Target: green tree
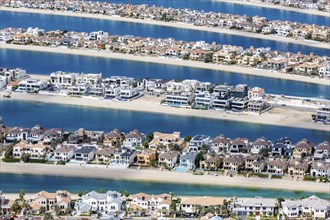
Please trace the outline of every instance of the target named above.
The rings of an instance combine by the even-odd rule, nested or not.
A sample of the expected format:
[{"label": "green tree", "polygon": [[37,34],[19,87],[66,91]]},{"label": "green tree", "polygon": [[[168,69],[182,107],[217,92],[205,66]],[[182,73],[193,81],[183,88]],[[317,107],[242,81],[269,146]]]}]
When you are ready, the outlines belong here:
[{"label": "green tree", "polygon": [[152,167],[158,167],[158,160],[151,160],[149,165]]},{"label": "green tree", "polygon": [[206,54],[204,58],[204,62],[207,63],[212,62],[213,61],[213,57],[212,54]]},{"label": "green tree", "polygon": [[203,158],[203,154],[200,152],[196,155],[195,162],[195,166],[198,167],[199,167],[200,163],[200,162]]},{"label": "green tree", "polygon": [[54,208],[55,216],[58,216],[60,212],[60,207],[57,205],[55,205]]},{"label": "green tree", "polygon": [[11,207],[11,210],[15,213],[19,213],[21,210],[22,209],[20,205],[17,200],[16,200]]},{"label": "green tree", "polygon": [[6,150],[4,156],[6,157],[4,158],[8,158],[12,157],[13,147],[12,145],[11,147],[10,147]]},{"label": "green tree", "polygon": [[44,215],[44,220],[50,220],[54,219],[51,213],[50,212],[46,212]]},{"label": "green tree", "polygon": [[192,136],[186,136],[184,139],[185,142],[189,142],[192,138]]},{"label": "green tree", "polygon": [[190,58],[190,54],[188,52],[186,55],[185,53],[182,57],[183,60],[189,60]]},{"label": "green tree", "polygon": [[21,209],[24,207],[24,199],[25,193],[24,189],[21,189],[19,192],[19,197]]},{"label": "green tree", "polygon": [[29,162],[30,158],[30,155],[28,154],[23,153],[21,157],[21,160],[25,162]]},{"label": "green tree", "polygon": [[39,213],[43,215],[44,213],[45,215],[46,210],[47,209],[43,206],[41,206],[39,210]]},{"label": "green tree", "polygon": [[258,154],[264,157],[268,157],[270,152],[270,149],[268,148],[264,148],[260,149]]}]

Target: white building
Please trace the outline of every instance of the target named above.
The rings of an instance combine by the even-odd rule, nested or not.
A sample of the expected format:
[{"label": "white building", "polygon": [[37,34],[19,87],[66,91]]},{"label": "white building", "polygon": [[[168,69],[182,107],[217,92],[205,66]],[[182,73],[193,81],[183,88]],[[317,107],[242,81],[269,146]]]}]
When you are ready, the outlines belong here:
[{"label": "white building", "polygon": [[330,78],[330,61],[327,62],[327,63],[319,68],[319,76],[325,78]]},{"label": "white building", "polygon": [[176,164],[178,160],[179,156],[179,152],[177,151],[166,151],[168,152],[161,153],[158,158],[158,164],[161,165],[166,165],[166,167],[171,168],[173,168]]},{"label": "white building", "polygon": [[90,146],[79,146],[74,152],[74,159],[77,161],[87,162],[91,161],[94,157],[94,154],[96,150],[96,147]]},{"label": "white building", "polygon": [[54,157],[55,161],[62,161],[66,162],[73,158],[74,155],[75,145],[70,145],[68,146],[62,146],[56,149],[54,153]]},{"label": "white building", "polygon": [[328,201],[319,198],[315,196],[311,196],[311,197],[301,200],[297,200],[293,201],[289,200],[282,202],[282,213],[291,218],[298,217],[302,215],[303,214],[307,215],[312,214],[314,219],[319,219],[317,218],[326,219],[329,217],[330,206]]},{"label": "white building", "polygon": [[120,94],[120,100],[129,100],[134,98],[138,96],[139,96],[140,92],[139,94],[138,88],[126,87],[121,87]]},{"label": "white building", "polygon": [[317,177],[317,178],[321,177],[330,179],[330,163],[328,163],[321,161],[316,161],[312,163],[310,172],[311,176]]},{"label": "white building", "polygon": [[115,152],[113,159],[110,160],[110,164],[113,165],[118,165],[127,166],[134,162],[135,158],[136,158],[137,154],[136,150],[127,148],[126,147],[122,147],[121,149]]},{"label": "white building", "polygon": [[50,74],[50,78],[51,78],[50,82],[57,87],[69,87],[73,85],[75,81],[75,79],[78,74],[76,73],[71,73],[59,71],[58,71]]},{"label": "white building", "polygon": [[254,87],[248,90],[248,97],[249,99],[262,98],[265,96],[265,90],[262,88],[258,87]]},{"label": "white building", "polygon": [[42,159],[44,155],[46,155],[48,147],[44,145],[44,144],[40,142],[36,144],[31,144],[26,141],[22,140],[13,147],[13,157],[17,158],[21,158],[23,154],[25,154],[29,155],[31,159]]},{"label": "white building", "polygon": [[256,216],[272,216],[274,213],[276,205],[276,199],[272,199],[260,197],[256,196],[255,198],[238,198],[234,197],[231,206],[232,212],[233,212],[239,216],[246,216],[250,214],[250,213]]},{"label": "white building", "polygon": [[27,140],[30,129],[18,127],[15,127],[9,131],[6,136],[6,141],[12,142],[14,141]]},{"label": "white building", "polygon": [[165,103],[170,106],[177,107],[186,107],[190,106],[194,98],[194,97],[193,93],[187,92],[179,94],[167,94],[165,99]]},{"label": "white building", "polygon": [[104,41],[108,38],[109,34],[106,32],[102,31],[98,31],[96,32],[92,32],[88,35],[88,39],[91,40],[99,40]]},{"label": "white building", "polygon": [[139,193],[134,195],[130,196],[132,199],[129,205],[129,208],[137,207],[141,208],[147,212],[148,213],[153,213],[158,211],[159,210],[164,210],[169,211],[169,210],[171,203],[171,196],[168,194],[155,195],[151,195],[144,193]]},{"label": "white building", "polygon": [[100,193],[93,191],[90,192],[82,196],[82,198],[76,202],[75,208],[76,212],[76,215],[86,214],[95,213],[100,214],[105,217],[106,216],[115,216],[116,213],[120,213],[122,210],[122,202],[123,202],[119,193],[115,191],[109,191],[106,193]]},{"label": "white building", "polygon": [[47,82],[42,80],[36,79],[27,79],[19,82],[18,87],[18,91],[27,92],[39,92],[37,91],[42,90],[46,88],[47,88]]},{"label": "white building", "polygon": [[74,85],[70,87],[70,94],[76,96],[86,95],[90,90],[91,84],[89,83],[80,83],[75,85]]},{"label": "white building", "polygon": [[197,152],[201,150],[203,145],[207,147],[209,147],[210,143],[210,136],[202,135],[195,135],[190,141],[188,149],[189,152]]},{"label": "white building", "polygon": [[211,94],[208,92],[200,92],[196,94],[195,95],[195,106],[198,108],[209,108],[213,106],[213,101],[215,97],[215,94]]},{"label": "white building", "polygon": [[130,148],[137,146],[141,146],[143,141],[144,141],[145,137],[145,135],[137,130],[134,130],[127,134],[125,134],[125,138],[123,142],[123,146],[129,148]]}]

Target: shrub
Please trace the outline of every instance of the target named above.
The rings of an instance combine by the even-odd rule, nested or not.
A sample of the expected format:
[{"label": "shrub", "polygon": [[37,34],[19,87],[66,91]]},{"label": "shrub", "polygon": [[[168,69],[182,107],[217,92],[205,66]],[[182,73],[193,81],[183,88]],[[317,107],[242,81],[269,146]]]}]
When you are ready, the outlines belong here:
[{"label": "shrub", "polygon": [[276,175],[272,175],[271,178],[274,179],[282,179],[282,176]]},{"label": "shrub", "polygon": [[29,161],[27,162],[32,163],[44,163],[47,161],[44,159],[29,159]]},{"label": "shrub", "polygon": [[316,177],[312,176],[304,176],[304,181],[315,181],[316,179]]},{"label": "shrub", "polygon": [[2,161],[8,163],[16,163],[20,162],[20,158],[3,158]]}]

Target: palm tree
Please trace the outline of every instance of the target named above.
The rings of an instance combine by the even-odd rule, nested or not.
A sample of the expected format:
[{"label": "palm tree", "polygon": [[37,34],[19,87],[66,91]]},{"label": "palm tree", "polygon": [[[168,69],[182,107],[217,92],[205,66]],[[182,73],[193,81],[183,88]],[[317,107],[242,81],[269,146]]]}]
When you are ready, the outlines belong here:
[{"label": "palm tree", "polygon": [[24,199],[25,193],[24,189],[21,189],[19,193],[19,197],[21,209],[25,208],[24,207]]}]

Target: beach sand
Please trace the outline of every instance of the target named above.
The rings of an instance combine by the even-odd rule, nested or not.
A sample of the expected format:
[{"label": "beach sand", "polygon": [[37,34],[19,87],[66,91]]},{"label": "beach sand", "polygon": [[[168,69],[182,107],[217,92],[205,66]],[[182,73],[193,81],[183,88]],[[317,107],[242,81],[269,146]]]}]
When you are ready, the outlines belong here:
[{"label": "beach sand", "polygon": [[229,3],[236,4],[240,4],[244,5],[260,7],[276,9],[290,11],[307,14],[320,16],[329,17],[330,17],[330,13],[325,11],[314,10],[298,8],[283,6],[281,5],[269,4],[261,2],[251,1],[233,0],[213,0],[216,1]]},{"label": "beach sand", "polygon": [[[246,114],[240,115],[232,114],[228,114],[222,111],[208,110],[200,110],[181,108],[177,108],[160,105],[160,101],[165,97],[158,97],[147,95],[130,102],[119,102],[96,98],[79,98],[67,96],[39,95],[22,93],[12,93],[10,98],[14,100],[35,101],[46,103],[64,104],[69,105],[93,107],[135,111],[153,113],[157,113],[173,115],[198,117],[234,121],[259,124],[283,126],[309,129],[326,131],[330,131],[330,127],[323,124],[313,123],[311,115],[314,111],[286,109],[275,108],[261,115],[255,114]],[[1,98],[4,93],[2,95],[0,92]]]},{"label": "beach sand", "polygon": [[164,182],[170,183],[193,184],[209,185],[228,186],[240,187],[261,188],[284,190],[292,190],[313,192],[328,193],[329,191],[329,185],[322,183],[289,180],[285,179],[271,179],[249,178],[238,176],[232,177],[228,176],[198,175],[193,175],[190,173],[185,173],[165,171],[149,170],[140,170],[121,168],[107,168],[104,166],[92,167],[86,166],[66,165],[34,164],[12,163],[8,163],[0,162],[1,173],[27,174],[42,175],[55,175],[75,177],[101,178],[126,180],[141,181]]},{"label": "beach sand", "polygon": [[171,65],[205,69],[224,71],[229,73],[232,72],[242,74],[273,78],[303,82],[324,85],[330,86],[330,80],[319,78],[311,78],[306,76],[290,74],[285,74],[277,72],[258,69],[250,68],[246,68],[238,66],[231,66],[214,64],[195,61],[187,61],[179,59],[166,58],[143,56],[133,55],[129,54],[113,53],[102,51],[93,50],[85,49],[73,49],[50,47],[36,46],[26,45],[4,44],[0,44],[0,49],[11,49],[32,51],[67,54],[98,57],[114,59],[119,59],[143,62]]},{"label": "beach sand", "polygon": [[170,27],[188,29],[202,31],[210,32],[227,34],[252,38],[262,39],[295,44],[319,48],[326,48],[330,49],[330,44],[314,41],[301,39],[297,39],[285,37],[270,35],[266,35],[236,30],[227,29],[223,29],[210,27],[197,26],[183,23],[176,23],[164,22],[152,20],[146,20],[114,16],[96,14],[92,14],[72,12],[57,11],[37,9],[20,8],[0,7],[0,10],[5,11],[17,12],[32,13],[44,14],[66,16],[77,17],[116,21],[127,22],[139,23],[149,25],[153,25],[166,26]]}]

